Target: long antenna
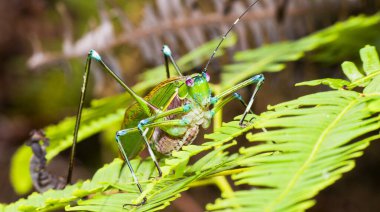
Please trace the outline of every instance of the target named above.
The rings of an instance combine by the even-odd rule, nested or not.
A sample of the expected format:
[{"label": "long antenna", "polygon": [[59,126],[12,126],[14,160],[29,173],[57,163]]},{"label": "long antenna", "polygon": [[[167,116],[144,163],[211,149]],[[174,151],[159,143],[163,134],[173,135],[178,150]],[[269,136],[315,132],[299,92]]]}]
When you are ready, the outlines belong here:
[{"label": "long antenna", "polygon": [[226,33],[224,34],[222,38],[213,52],[211,56],[206,64],[205,69],[204,67],[203,72],[207,72],[207,69],[210,63],[214,57],[219,48],[226,37],[233,28],[240,20],[249,10],[252,7],[261,0],[256,0],[248,6],[244,12],[240,15],[230,27]]}]

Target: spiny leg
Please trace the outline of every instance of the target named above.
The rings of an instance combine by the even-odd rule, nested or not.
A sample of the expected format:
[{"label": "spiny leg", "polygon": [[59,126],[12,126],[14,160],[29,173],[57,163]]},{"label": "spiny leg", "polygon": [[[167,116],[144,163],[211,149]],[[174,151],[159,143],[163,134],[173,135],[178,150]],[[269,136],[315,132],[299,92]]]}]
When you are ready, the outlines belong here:
[{"label": "spiny leg", "polygon": [[[125,136],[129,133],[140,131],[141,130],[137,127],[133,127],[135,128],[132,128],[120,130],[116,133],[116,139],[118,146],[118,147],[124,158],[130,171],[135,183],[139,190],[142,195],[143,191],[141,184],[140,184],[131,164],[125,151],[123,146],[122,146],[120,137]],[[161,127],[165,126],[169,127],[174,126],[186,126],[187,124],[188,123],[182,120],[165,120],[163,121],[158,121],[147,124],[144,126],[145,130],[143,133],[146,134],[146,133],[149,129],[150,128],[157,127]],[[127,203],[129,204],[124,204],[123,207],[130,206],[138,206],[143,205],[146,203],[147,199],[145,196],[142,201],[139,203],[135,204]],[[155,164],[159,172],[159,176],[161,177],[162,176],[162,172],[158,164],[156,159],[154,159]],[[149,151],[151,151],[149,143],[147,143]],[[153,153],[153,155],[152,159],[155,158]]]},{"label": "spiny leg", "polygon": [[[236,92],[232,95],[237,99],[238,99],[241,104],[246,108],[248,108],[248,104],[247,104],[239,93]],[[249,110],[249,111],[251,114],[255,114],[254,113],[252,109],[251,107]],[[253,117],[247,122],[251,122],[254,117]]]},{"label": "spiny leg", "polygon": [[[246,109],[247,105],[247,104],[244,100],[239,93],[236,92],[226,98],[217,102],[217,103],[212,110],[214,114],[220,110],[222,108],[228,103],[233,100],[238,100]],[[249,111],[253,114],[255,113],[251,110]]]},{"label": "spiny leg", "polygon": [[145,119],[141,121],[140,122],[137,127],[146,144],[148,151],[158,171],[160,177],[162,176],[162,172],[158,162],[154,153],[150,145],[149,139],[146,136],[149,128],[155,127],[157,125],[169,124],[169,126],[183,125],[185,124],[183,121],[173,120],[155,121],[171,115],[174,115],[188,112],[191,108],[189,107],[191,106],[186,104],[186,105],[163,112]]},{"label": "spiny leg", "polygon": [[[243,122],[245,119],[246,115],[250,112],[252,112],[251,108],[258,90],[259,90],[265,79],[263,75],[259,74],[234,86],[218,95],[214,97],[212,97],[212,103],[216,105],[214,107],[212,110],[213,114],[214,114],[219,110],[227,103],[232,100],[236,98],[239,99],[237,95],[228,97],[224,100],[225,97],[230,95],[238,90],[251,84],[256,83],[255,89],[251,97],[249,102],[246,106],[246,109],[239,123],[240,126],[243,126]],[[245,104],[244,100],[242,103]]]},{"label": "spiny leg", "polygon": [[148,150],[148,152],[156,167],[158,172],[158,177],[162,177],[162,171],[160,167],[157,159],[150,145],[149,138],[148,140],[147,136],[146,136],[149,130],[149,128],[147,128],[146,127],[145,132],[143,128],[140,121],[140,124],[138,126],[139,131],[145,142],[146,146]]},{"label": "spiny leg", "polygon": [[78,136],[78,132],[80,124],[84,102],[88,81],[89,74],[91,66],[91,62],[93,59],[99,62],[104,71],[111,75],[121,86],[125,88],[128,93],[133,97],[142,108],[147,115],[151,115],[151,110],[157,113],[160,110],[139,96],[131,89],[111,70],[108,67],[103,61],[98,53],[94,50],[90,50],[87,57],[84,76],[83,77],[83,82],[81,92],[80,103],[78,109],[74,131],[72,149],[71,147],[71,152],[69,165],[67,179],[67,184],[71,183],[72,174],[74,161],[74,158]]},{"label": "spiny leg", "polygon": [[172,55],[170,48],[166,45],[163,45],[162,51],[165,59],[165,64],[166,68],[167,78],[170,78],[169,63],[169,59],[173,65],[179,76],[182,76],[182,74]]},{"label": "spiny leg", "polygon": [[[118,146],[118,147],[124,158],[130,171],[136,185],[141,193],[143,193],[143,191],[142,187],[139,182],[137,176],[136,176],[132,166],[124,149],[122,145],[120,140],[120,136],[124,135],[128,133],[127,128],[126,130],[122,130],[117,132],[116,135],[116,139]],[[138,206],[143,205],[146,203],[147,199],[145,196],[142,201],[140,203],[136,204],[124,204],[123,207],[130,206]]]},{"label": "spiny leg", "polygon": [[[247,107],[247,104],[239,93],[236,92],[232,95],[237,99],[238,99],[241,104],[245,107]],[[250,111],[253,115],[254,113],[251,108]]]},{"label": "spiny leg", "polygon": [[254,80],[256,81],[256,85],[249,102],[243,115],[239,123],[240,126],[243,126],[243,121],[244,121],[246,116],[250,111],[254,101],[256,95],[258,91],[263,83],[265,79],[263,75],[256,75]]},{"label": "spiny leg", "polygon": [[[241,102],[244,107],[248,108],[248,106],[246,102],[244,100],[239,93],[234,93],[234,96]],[[252,108],[250,108],[250,113],[254,115],[254,111],[253,113]],[[262,128],[263,132],[267,132],[266,128],[262,127],[264,128]],[[252,117],[248,122],[250,123],[255,117]],[[272,143],[275,143],[273,140]],[[240,121],[239,124],[241,125],[243,124],[240,124]],[[243,118],[242,120],[244,120]]]}]

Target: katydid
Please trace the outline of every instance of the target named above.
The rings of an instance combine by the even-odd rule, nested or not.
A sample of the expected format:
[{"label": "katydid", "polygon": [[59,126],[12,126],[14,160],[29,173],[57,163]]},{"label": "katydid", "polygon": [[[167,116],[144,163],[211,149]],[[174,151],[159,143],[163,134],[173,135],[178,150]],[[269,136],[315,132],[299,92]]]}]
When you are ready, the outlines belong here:
[{"label": "katydid", "polygon": [[[205,129],[208,128],[214,115],[227,103],[235,99],[239,100],[244,104],[246,108],[239,123],[242,127],[246,116],[251,110],[256,94],[264,81],[264,77],[262,74],[256,75],[226,90],[213,97],[209,84],[210,77],[207,73],[207,69],[223,41],[232,29],[252,6],[260,0],[256,0],[240,15],[229,29],[223,36],[207,62],[201,73],[198,73],[187,76],[183,76],[172,55],[171,51],[168,46],[164,45],[162,51],[165,60],[167,79],[156,86],[152,90],[146,97],[140,97],[131,89],[104,63],[100,55],[94,50],[90,50],[88,54],[86,63],[83,83],[78,111],[74,131],[74,135],[66,184],[70,184],[72,175],[78,133],[86,90],[88,82],[88,78],[91,67],[91,62],[94,60],[98,62],[104,71],[110,74],[133,98],[136,102],[126,109],[125,115],[121,130],[117,131],[116,136],[116,141],[121,154],[130,170],[135,183],[142,194],[143,190],[129,160],[138,155],[146,147],[157,169],[159,178],[163,175],[160,166],[156,157],[156,153],[165,155],[169,155],[174,151],[179,150],[182,146],[191,144],[196,137],[201,127]],[[251,84],[256,84],[255,88],[247,105],[236,91]],[[170,78],[169,66],[170,61],[173,65],[178,75]],[[137,206],[145,204],[148,198],[144,197],[142,201],[136,204],[127,203],[122,207],[129,206]],[[37,174],[43,175],[46,169],[36,170]],[[38,181],[39,178],[33,180]]]}]

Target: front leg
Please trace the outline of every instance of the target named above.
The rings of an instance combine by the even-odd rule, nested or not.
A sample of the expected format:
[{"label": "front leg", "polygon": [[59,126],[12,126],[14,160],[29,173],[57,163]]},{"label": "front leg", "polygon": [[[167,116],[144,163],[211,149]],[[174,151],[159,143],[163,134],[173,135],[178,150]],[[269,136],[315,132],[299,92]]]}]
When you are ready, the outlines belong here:
[{"label": "front leg", "polygon": [[259,74],[234,86],[218,95],[214,97],[212,97],[212,103],[215,104],[214,108],[212,109],[212,113],[214,114],[219,110],[227,103],[234,99],[238,99],[244,104],[246,103],[237,95],[231,96],[224,99],[225,97],[230,95],[237,91],[238,90],[251,84],[256,83],[256,85],[249,102],[246,106],[245,112],[244,112],[242,117],[239,122],[239,126],[244,126],[243,123],[247,114],[251,111],[251,108],[254,101],[254,99],[258,91],[263,83],[265,79],[263,75]]}]

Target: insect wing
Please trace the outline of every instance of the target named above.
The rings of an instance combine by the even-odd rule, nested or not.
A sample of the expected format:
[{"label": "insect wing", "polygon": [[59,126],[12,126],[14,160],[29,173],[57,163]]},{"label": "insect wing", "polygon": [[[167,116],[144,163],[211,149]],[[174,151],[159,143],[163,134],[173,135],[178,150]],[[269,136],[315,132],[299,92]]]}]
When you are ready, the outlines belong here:
[{"label": "insect wing", "polygon": [[[157,85],[145,98],[149,102],[162,110],[166,110],[168,106],[177,94],[177,88],[183,84],[181,78],[171,78]],[[145,143],[139,132],[131,132],[126,135],[121,137],[121,142],[127,155],[129,159],[136,157],[145,147]],[[140,121],[149,117],[149,115],[144,113],[141,107],[137,104],[132,104],[126,111],[124,121],[122,125],[122,129],[126,129],[133,128],[137,127]],[[152,136],[154,129],[150,129],[147,134],[147,137],[149,140]]]}]

